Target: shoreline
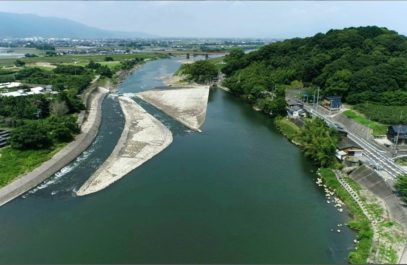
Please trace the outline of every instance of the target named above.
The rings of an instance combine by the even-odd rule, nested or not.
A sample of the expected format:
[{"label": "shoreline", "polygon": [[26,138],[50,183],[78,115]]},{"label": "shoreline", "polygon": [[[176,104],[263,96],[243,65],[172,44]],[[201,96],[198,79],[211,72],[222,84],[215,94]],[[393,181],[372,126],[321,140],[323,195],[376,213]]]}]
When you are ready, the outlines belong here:
[{"label": "shoreline", "polygon": [[102,103],[109,90],[98,86],[89,96],[90,105],[87,114],[82,123],[81,128],[81,133],[77,135],[73,141],[67,144],[64,148],[59,151],[50,159],[46,161],[32,171],[17,178],[13,181],[0,189],[0,206],[1,206],[13,200],[41,183],[45,180],[50,177],[71,162],[90,146],[98,134],[99,128],[102,118],[102,110],[101,112]]},{"label": "shoreline", "polygon": [[[369,205],[375,207],[371,205],[378,205],[383,212],[381,216],[372,218],[374,215],[370,209],[367,216],[360,205],[355,206],[356,201],[348,190],[347,191],[339,180],[329,181],[323,176],[319,174],[328,188],[334,190],[338,188],[334,186],[334,181],[341,185],[341,189],[346,190],[346,194],[342,193],[337,190],[335,193],[344,203],[351,221],[347,223],[349,228],[356,232],[358,238],[363,234],[366,227],[359,227],[359,229],[348,225],[353,222],[360,222],[361,218],[366,218],[369,223],[369,228],[372,232],[371,247],[367,260],[368,263],[373,261],[377,262],[378,247],[383,247],[383,244],[379,245],[380,241],[376,239],[381,236],[382,226],[384,222],[395,222],[395,227],[399,226],[403,227],[403,241],[406,242],[406,224],[393,215],[404,214],[404,210],[398,208],[399,204],[395,203],[388,205],[389,201],[392,202],[391,196],[396,197],[390,189],[387,193],[381,189],[379,191],[376,185],[380,186],[382,181],[380,178],[368,181],[365,180],[373,178],[372,172],[366,175],[355,177],[355,173],[365,166],[361,166],[349,174],[343,174],[347,178],[353,180],[358,187],[356,193],[359,198],[363,198],[363,206]],[[284,128],[284,124],[281,124],[278,119],[274,122],[276,127],[282,135],[292,143],[301,148],[301,145],[295,141],[293,134],[289,128]],[[398,260],[394,263],[405,263],[407,243],[404,243],[404,248],[400,251],[398,242],[394,242],[390,245],[397,253]],[[358,252],[358,244],[354,249],[348,253]],[[394,230],[391,230],[391,236],[394,240]],[[383,198],[377,193],[386,193]],[[328,168],[319,168],[318,173],[321,169],[325,170]],[[327,170],[335,171],[331,167]],[[380,230],[376,227],[381,224]],[[362,212],[362,217],[358,211]],[[285,117],[280,120],[288,119]],[[294,124],[292,126],[298,126]]]},{"label": "shoreline", "polygon": [[77,196],[82,196],[101,191],[124,177],[129,173],[149,160],[162,151],[171,144],[173,139],[171,131],[163,124],[146,111],[134,101],[132,99],[121,96],[119,99],[121,107],[125,117],[125,127],[112,153],[100,167],[96,171],[80,188],[76,193]]}]

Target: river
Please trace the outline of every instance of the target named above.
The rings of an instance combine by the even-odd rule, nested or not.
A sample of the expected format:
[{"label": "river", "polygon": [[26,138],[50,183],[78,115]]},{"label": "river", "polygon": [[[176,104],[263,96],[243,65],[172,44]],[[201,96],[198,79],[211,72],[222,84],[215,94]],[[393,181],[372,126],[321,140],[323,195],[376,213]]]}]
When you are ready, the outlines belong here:
[{"label": "river", "polygon": [[[114,96],[108,96],[102,105],[103,116],[100,132],[91,147],[76,160],[57,174],[31,191],[0,208],[0,263],[344,263],[349,251],[353,246],[354,233],[347,228],[343,228],[341,233],[336,232],[337,224],[347,222],[347,213],[339,213],[331,204],[327,204],[322,190],[315,183],[315,168],[299,149],[279,134],[268,117],[255,111],[247,104],[221,90],[213,90],[210,94],[206,120],[202,133],[192,132],[153,107],[136,100],[151,113],[166,124],[174,133],[174,141],[167,149],[107,189],[89,196],[75,198],[74,193],[107,157],[113,149],[123,129],[124,119],[117,100]],[[139,91],[162,85],[159,76],[172,73],[180,66],[177,58],[148,62],[130,76],[119,88],[119,92],[128,93]]]}]

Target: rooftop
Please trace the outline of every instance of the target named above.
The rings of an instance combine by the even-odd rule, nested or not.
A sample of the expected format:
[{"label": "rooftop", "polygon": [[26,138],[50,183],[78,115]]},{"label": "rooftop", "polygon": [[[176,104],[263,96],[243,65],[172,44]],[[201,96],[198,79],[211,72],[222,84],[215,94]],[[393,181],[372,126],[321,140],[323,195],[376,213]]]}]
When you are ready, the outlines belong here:
[{"label": "rooftop", "polygon": [[394,125],[390,126],[394,132],[402,134],[407,134],[407,125]]},{"label": "rooftop", "polygon": [[339,96],[326,96],[325,98],[329,100],[341,99],[343,97]]},{"label": "rooftop", "polygon": [[341,150],[349,148],[354,148],[363,149],[360,146],[348,138],[346,137],[341,137],[341,138],[337,145],[337,148]]}]

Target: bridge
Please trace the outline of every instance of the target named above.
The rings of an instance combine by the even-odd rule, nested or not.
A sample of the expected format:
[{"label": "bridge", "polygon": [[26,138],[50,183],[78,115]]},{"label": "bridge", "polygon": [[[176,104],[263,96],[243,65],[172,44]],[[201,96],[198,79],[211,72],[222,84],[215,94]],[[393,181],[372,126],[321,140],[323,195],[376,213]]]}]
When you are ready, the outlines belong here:
[{"label": "bridge", "polygon": [[206,52],[202,51],[162,51],[158,53],[164,53],[170,56],[178,56],[185,55],[186,57],[186,59],[190,59],[191,55],[192,57],[201,56],[205,56],[205,59],[207,59],[212,55],[225,55],[229,53],[225,51],[210,51]]}]

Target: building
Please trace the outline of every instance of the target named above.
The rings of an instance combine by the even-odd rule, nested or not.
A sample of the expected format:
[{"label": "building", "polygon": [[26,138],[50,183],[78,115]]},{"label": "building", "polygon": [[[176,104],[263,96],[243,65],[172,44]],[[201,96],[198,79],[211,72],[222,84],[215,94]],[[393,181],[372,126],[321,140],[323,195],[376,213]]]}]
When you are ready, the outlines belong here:
[{"label": "building", "polygon": [[288,99],[287,101],[287,105],[288,107],[292,107],[297,106],[303,108],[303,104],[304,106],[303,102],[302,102],[298,100],[292,99]]},{"label": "building", "polygon": [[348,138],[346,137],[341,137],[341,138],[337,145],[336,156],[340,161],[341,161],[352,163],[359,163],[363,155],[363,149],[357,144]]},{"label": "building", "polygon": [[338,110],[340,109],[342,105],[341,98],[340,96],[328,96],[324,98],[322,102],[322,106],[329,110]]},{"label": "building", "polygon": [[26,96],[42,94],[48,93],[52,94],[56,94],[59,92],[53,91],[52,90],[52,86],[50,85],[46,85],[48,86],[35,86],[28,89],[20,89],[10,92],[0,93],[0,96],[9,97],[15,97]]},{"label": "building", "polygon": [[399,144],[407,144],[407,125],[393,125],[388,127],[387,137],[391,142]]},{"label": "building", "polygon": [[297,106],[287,107],[287,113],[290,118],[295,118],[304,117],[306,116],[306,112],[301,107]]}]

